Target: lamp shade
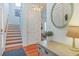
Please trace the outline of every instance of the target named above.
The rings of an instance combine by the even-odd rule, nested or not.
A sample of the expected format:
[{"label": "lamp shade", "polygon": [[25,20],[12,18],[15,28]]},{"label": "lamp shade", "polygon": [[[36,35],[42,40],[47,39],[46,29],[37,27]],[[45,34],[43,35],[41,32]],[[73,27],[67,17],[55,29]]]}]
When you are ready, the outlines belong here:
[{"label": "lamp shade", "polygon": [[79,38],[79,26],[69,26],[67,34],[68,37]]},{"label": "lamp shade", "polygon": [[[72,48],[76,48],[75,39],[75,38],[79,38],[79,26],[69,26],[67,34],[68,37],[72,37],[73,38],[72,47]],[[79,49],[78,50],[79,52]],[[77,51],[77,50],[76,49],[76,51]]]}]

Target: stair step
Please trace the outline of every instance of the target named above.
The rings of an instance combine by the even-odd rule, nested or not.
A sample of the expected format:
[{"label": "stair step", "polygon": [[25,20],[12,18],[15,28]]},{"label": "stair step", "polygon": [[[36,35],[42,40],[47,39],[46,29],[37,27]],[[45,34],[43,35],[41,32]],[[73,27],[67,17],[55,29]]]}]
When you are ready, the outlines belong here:
[{"label": "stair step", "polygon": [[16,49],[24,47],[22,45],[18,45],[18,46],[9,47],[5,48],[5,51],[11,51]]},{"label": "stair step", "polygon": [[14,37],[21,37],[21,35],[8,35],[7,38]]},{"label": "stair step", "polygon": [[8,30],[19,30],[21,28],[8,28]]},{"label": "stair step", "polygon": [[6,48],[9,48],[10,47],[22,45],[22,43],[20,43],[16,44],[6,45]]},{"label": "stair step", "polygon": [[11,35],[7,35],[7,37],[14,37],[15,36],[16,37],[17,35],[17,37],[22,35],[20,34],[13,34]]},{"label": "stair step", "polygon": [[21,27],[19,25],[13,26],[15,25],[10,25],[7,27]]},{"label": "stair step", "polygon": [[8,28],[21,28],[18,26],[14,26],[16,27],[12,26],[8,26]]},{"label": "stair step", "polygon": [[20,29],[21,28],[8,28],[8,30]]},{"label": "stair step", "polygon": [[20,36],[22,34],[9,34],[11,35],[8,34],[7,36]]},{"label": "stair step", "polygon": [[20,32],[6,32],[9,33],[22,33]]},{"label": "stair step", "polygon": [[8,30],[8,32],[11,31],[20,31],[18,28],[17,30],[15,29],[13,30]]},{"label": "stair step", "polygon": [[14,39],[13,37],[12,39],[8,39],[5,41],[13,41],[16,40],[14,41],[18,40],[22,40],[22,38],[16,38]]},{"label": "stair step", "polygon": [[16,33],[21,31],[7,31],[7,33],[12,33],[15,32],[13,33],[17,32]]},{"label": "stair step", "polygon": [[19,24],[8,24],[8,26],[9,26],[16,25],[14,26],[18,25],[19,27]]},{"label": "stair step", "polygon": [[21,40],[12,40],[8,41],[5,42],[9,43],[16,42],[23,41]]},{"label": "stair step", "polygon": [[21,27],[18,25],[14,26],[16,25],[10,25],[7,27]]},{"label": "stair step", "polygon": [[21,43],[23,42],[21,41],[17,42],[8,42],[10,43],[6,42],[6,45],[11,45]]},{"label": "stair step", "polygon": [[19,31],[6,31],[9,32],[21,32]]},{"label": "stair step", "polygon": [[19,26],[7,26],[10,27],[21,27]]},{"label": "stair step", "polygon": [[7,40],[11,39],[15,39],[15,40],[23,37],[14,37],[12,38],[7,38]]},{"label": "stair step", "polygon": [[7,34],[21,34],[21,32],[7,32]]},{"label": "stair step", "polygon": [[18,25],[8,25],[8,27],[21,27]]}]

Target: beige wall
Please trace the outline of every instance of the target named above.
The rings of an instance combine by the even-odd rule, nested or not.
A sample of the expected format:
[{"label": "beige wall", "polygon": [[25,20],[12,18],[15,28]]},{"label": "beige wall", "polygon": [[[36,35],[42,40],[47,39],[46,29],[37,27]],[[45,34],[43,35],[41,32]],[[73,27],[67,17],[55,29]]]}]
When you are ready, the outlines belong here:
[{"label": "beige wall", "polygon": [[[77,4],[74,4],[74,9],[73,16],[69,24],[69,26],[79,26],[79,3],[75,3]],[[79,39],[77,37],[76,40],[77,38],[76,43],[77,47],[79,47]]]},{"label": "beige wall", "polygon": [[75,26],[79,26],[79,3],[75,3],[77,4],[74,4],[74,12],[72,13],[74,13],[72,18],[69,24],[70,25]]}]

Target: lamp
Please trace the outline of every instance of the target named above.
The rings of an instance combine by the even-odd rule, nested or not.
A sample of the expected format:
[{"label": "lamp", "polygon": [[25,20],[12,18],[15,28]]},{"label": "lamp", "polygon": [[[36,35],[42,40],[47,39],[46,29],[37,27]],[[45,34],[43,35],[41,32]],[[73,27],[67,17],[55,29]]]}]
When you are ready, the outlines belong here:
[{"label": "lamp", "polygon": [[43,7],[43,5],[39,4],[33,4],[32,7],[34,11],[41,11]]},{"label": "lamp", "polygon": [[72,37],[73,39],[72,45],[72,49],[75,51],[79,51],[78,47],[77,49],[76,46],[75,42],[76,44],[75,40],[77,39],[74,38],[79,38],[79,26],[69,26],[67,34],[68,37]]}]

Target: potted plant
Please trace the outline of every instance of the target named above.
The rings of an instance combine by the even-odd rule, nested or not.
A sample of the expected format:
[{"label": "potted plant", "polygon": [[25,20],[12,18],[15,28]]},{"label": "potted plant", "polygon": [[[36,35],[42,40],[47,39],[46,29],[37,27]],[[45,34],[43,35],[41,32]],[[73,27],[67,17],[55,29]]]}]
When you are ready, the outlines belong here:
[{"label": "potted plant", "polygon": [[49,36],[47,37],[52,36],[53,36],[53,32],[51,31],[47,31],[46,33],[45,31],[45,36]]},{"label": "potted plant", "polygon": [[46,39],[48,37],[53,36],[53,32],[51,31],[47,31],[42,33],[42,37],[43,39],[42,40]]}]

